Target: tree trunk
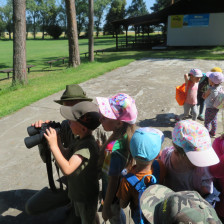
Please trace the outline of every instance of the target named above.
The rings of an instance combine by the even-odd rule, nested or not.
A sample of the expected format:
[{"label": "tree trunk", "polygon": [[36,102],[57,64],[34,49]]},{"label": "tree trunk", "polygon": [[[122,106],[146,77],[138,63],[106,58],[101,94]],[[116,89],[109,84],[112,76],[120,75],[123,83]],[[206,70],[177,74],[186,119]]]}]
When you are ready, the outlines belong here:
[{"label": "tree trunk", "polygon": [[15,85],[18,83],[23,84],[27,84],[26,62],[26,0],[14,0],[13,3],[13,27],[14,31],[13,35],[13,75],[12,84]]},{"label": "tree trunk", "polygon": [[89,0],[89,36],[88,34],[89,38],[89,61],[92,62],[94,61],[94,38],[93,34],[94,30],[94,13],[93,0]]},{"label": "tree trunk", "polygon": [[34,15],[33,20],[34,20],[33,25],[33,34],[35,40],[36,38],[36,17]]},{"label": "tree trunk", "polygon": [[67,17],[67,21],[68,31],[67,31],[69,46],[69,66],[76,67],[79,65],[80,65],[80,58],[78,40],[77,24],[76,17],[75,0],[65,0],[66,6]]}]

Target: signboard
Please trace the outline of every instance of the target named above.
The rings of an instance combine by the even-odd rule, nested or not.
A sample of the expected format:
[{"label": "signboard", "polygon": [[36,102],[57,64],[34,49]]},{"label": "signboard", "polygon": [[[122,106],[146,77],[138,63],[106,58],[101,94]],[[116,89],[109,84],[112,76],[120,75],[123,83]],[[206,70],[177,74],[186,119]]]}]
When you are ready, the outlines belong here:
[{"label": "signboard", "polygon": [[189,15],[184,15],[183,20],[183,26],[193,27],[196,26],[208,26],[209,24],[209,14],[191,14]]},{"label": "signboard", "polygon": [[204,26],[208,26],[209,24],[209,14],[191,14],[187,15],[172,15],[171,18],[171,28],[175,28],[190,27]]},{"label": "signboard", "polygon": [[171,16],[171,28],[182,28],[183,26],[183,15],[175,15]]}]

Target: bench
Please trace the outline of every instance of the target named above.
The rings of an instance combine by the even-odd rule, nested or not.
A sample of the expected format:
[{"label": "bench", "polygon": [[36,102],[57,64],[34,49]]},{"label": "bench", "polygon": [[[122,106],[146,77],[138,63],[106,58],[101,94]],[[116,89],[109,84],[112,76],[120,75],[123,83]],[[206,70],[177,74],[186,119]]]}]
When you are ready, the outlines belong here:
[{"label": "bench", "polygon": [[[94,50],[94,51],[96,54],[96,56],[98,52],[102,52],[102,55],[104,53],[105,49],[100,49],[98,50]],[[80,55],[85,55],[85,59],[86,57],[89,53],[90,52],[83,52],[85,53],[80,53]]]},{"label": "bench", "polygon": [[52,64],[55,62],[62,60],[63,64],[65,64],[65,59],[68,57],[61,57],[63,58],[59,58],[45,62],[47,63],[51,66],[49,67],[52,67]]},{"label": "bench", "polygon": [[[7,73],[7,79],[11,78],[10,77],[10,73],[14,72],[13,71],[13,68],[7,68],[9,69],[0,70],[0,73]],[[35,65],[27,65],[26,68],[28,69],[28,73],[30,73],[30,68],[35,67]]]}]

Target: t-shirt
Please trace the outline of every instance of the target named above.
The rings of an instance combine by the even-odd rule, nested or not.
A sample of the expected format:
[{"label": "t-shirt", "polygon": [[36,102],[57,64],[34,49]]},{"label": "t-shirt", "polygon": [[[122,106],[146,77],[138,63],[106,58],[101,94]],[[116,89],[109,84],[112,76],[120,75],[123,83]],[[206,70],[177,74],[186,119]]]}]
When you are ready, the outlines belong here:
[{"label": "t-shirt", "polygon": [[[136,189],[128,182],[126,178],[122,178],[122,180],[119,189],[117,193],[117,197],[127,203],[131,202],[130,203],[130,207],[132,211],[136,209],[138,205],[139,201],[138,193]],[[136,165],[131,168],[130,173],[134,174],[140,180],[146,175],[151,175],[153,174],[153,170],[152,169],[147,172],[144,172],[136,173],[135,168],[136,170]],[[165,167],[161,161],[162,160],[158,160],[159,165],[160,169],[160,173],[159,184],[163,184],[164,179],[166,171],[165,172]],[[145,177],[145,182],[146,186],[149,182],[150,184],[151,177],[152,176],[149,176]]]},{"label": "t-shirt", "polygon": [[188,81],[188,87],[187,96],[185,102],[186,103],[194,105],[197,104],[197,99],[198,85],[199,85],[198,83],[194,83],[190,81]]},{"label": "t-shirt", "polygon": [[206,108],[216,108],[214,107],[213,106],[215,99],[218,95],[219,91],[223,90],[222,89],[222,87],[220,84],[219,86],[215,86],[211,87],[211,85],[209,88],[211,92],[207,98],[205,100]]},{"label": "t-shirt", "polygon": [[98,196],[99,191],[98,176],[98,164],[99,152],[99,148],[93,136],[90,135],[82,139],[78,139],[69,147],[72,151],[74,155],[79,155],[84,158],[80,166],[71,174],[67,176],[68,180],[68,195],[71,200],[78,202],[88,202],[95,201]]},{"label": "t-shirt", "polygon": [[196,167],[193,169],[188,170],[185,172],[179,172],[173,169],[173,167],[171,163],[171,156],[174,150],[174,147],[168,147],[170,148],[166,148],[162,151],[161,158],[161,159],[165,166],[167,171],[167,175],[166,175],[164,184],[168,187],[174,191],[184,191],[188,190],[192,191],[193,190],[197,191],[202,194],[201,189],[203,187],[205,187],[211,194],[213,191],[213,180],[211,175],[209,172],[207,167]]},{"label": "t-shirt", "polygon": [[215,177],[216,185],[217,188],[220,192],[221,193],[219,197],[220,197],[220,202],[217,202],[215,207],[218,215],[219,215],[222,217],[224,217],[224,152],[223,148],[224,140],[219,138],[216,138],[213,143],[213,148],[220,160],[221,161],[217,164],[209,167],[209,170],[212,176]]},{"label": "t-shirt", "polygon": [[128,152],[126,148],[127,142],[127,135],[124,135],[124,137],[120,139],[110,142],[106,147],[104,153],[105,153],[105,157],[102,169],[103,174],[102,175],[102,179],[103,185],[102,183],[103,198],[105,197],[106,189],[107,189],[108,181],[109,176],[120,176],[121,174],[121,172],[125,167],[127,160],[127,156]]}]

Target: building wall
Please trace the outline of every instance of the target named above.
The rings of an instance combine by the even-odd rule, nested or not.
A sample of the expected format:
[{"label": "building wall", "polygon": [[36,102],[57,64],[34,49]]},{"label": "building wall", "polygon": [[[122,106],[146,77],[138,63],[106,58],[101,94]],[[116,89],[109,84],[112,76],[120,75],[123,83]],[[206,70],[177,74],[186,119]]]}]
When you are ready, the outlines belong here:
[{"label": "building wall", "polygon": [[171,16],[168,17],[167,41],[167,46],[209,46],[224,45],[224,13],[210,13],[209,16],[209,22],[208,26],[196,26],[188,27],[184,26],[180,28],[171,28]]}]

